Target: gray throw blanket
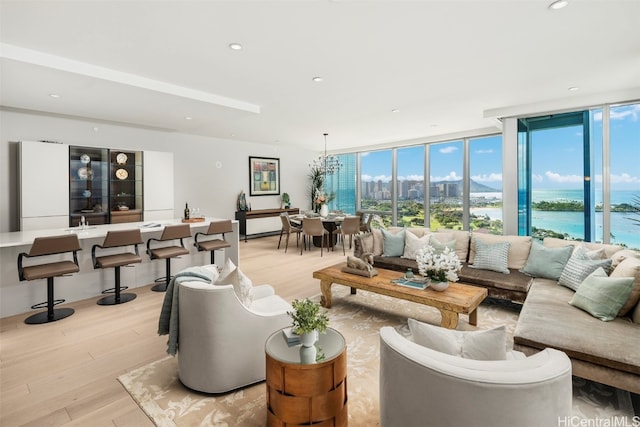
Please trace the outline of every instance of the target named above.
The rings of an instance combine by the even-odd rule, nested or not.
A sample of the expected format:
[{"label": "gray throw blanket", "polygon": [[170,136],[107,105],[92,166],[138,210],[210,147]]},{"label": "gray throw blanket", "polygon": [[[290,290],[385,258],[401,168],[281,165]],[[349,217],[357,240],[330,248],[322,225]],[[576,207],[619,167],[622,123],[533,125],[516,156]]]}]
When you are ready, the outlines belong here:
[{"label": "gray throw blanket", "polygon": [[159,320],[158,331],[158,335],[169,335],[167,346],[167,353],[174,356],[177,352],[178,348],[178,332],[179,328],[178,317],[179,298],[178,295],[179,283],[189,281],[200,281],[212,283],[213,275],[210,270],[200,267],[191,267],[177,273],[170,281],[167,287],[162,306]]}]

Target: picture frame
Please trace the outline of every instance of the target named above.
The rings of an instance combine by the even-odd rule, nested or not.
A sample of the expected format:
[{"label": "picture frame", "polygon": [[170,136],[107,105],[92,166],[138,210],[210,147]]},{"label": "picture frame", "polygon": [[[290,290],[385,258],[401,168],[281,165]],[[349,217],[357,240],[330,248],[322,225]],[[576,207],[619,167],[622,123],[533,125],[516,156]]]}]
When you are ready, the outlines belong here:
[{"label": "picture frame", "polygon": [[280,194],[280,158],[255,157],[249,156],[249,178],[250,196],[276,195]]}]

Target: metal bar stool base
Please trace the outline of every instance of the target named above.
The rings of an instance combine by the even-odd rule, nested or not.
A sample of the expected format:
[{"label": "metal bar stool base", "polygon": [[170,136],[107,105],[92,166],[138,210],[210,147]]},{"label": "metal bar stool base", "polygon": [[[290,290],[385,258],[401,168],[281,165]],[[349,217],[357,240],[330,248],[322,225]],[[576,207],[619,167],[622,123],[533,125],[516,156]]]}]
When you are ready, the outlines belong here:
[{"label": "metal bar stool base", "polygon": [[151,287],[151,290],[157,292],[165,292],[167,288],[167,285],[164,281],[163,283],[159,283]]},{"label": "metal bar stool base", "polygon": [[118,301],[115,295],[111,295],[104,297],[97,301],[97,305],[113,305],[122,304],[134,300],[138,295],[131,293],[121,293]]},{"label": "metal bar stool base", "polygon": [[27,324],[42,324],[52,322],[63,319],[70,316],[74,313],[74,308],[60,308],[53,310],[53,316],[49,318],[49,313],[46,311],[34,314],[27,318],[23,321]]}]

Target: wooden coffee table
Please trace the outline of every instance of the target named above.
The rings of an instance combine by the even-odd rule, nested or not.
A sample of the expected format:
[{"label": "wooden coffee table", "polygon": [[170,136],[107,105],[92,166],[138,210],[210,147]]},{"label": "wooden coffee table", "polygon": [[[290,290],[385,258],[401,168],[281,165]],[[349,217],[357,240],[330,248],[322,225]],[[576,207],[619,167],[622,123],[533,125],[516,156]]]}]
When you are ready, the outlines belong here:
[{"label": "wooden coffee table", "polygon": [[437,308],[441,313],[442,317],[441,326],[452,329],[457,328],[459,313],[468,314],[470,325],[477,325],[477,309],[480,303],[486,298],[488,293],[486,288],[468,285],[458,282],[452,282],[448,288],[442,292],[426,289],[414,289],[396,284],[391,281],[400,278],[405,274],[401,272],[376,268],[378,275],[370,278],[343,272],[340,270],[347,264],[343,262],[314,272],[313,277],[321,280],[320,285],[322,294],[321,305],[327,308],[331,308],[332,302],[331,287],[334,283],[350,287],[352,295],[359,289],[414,302]]}]

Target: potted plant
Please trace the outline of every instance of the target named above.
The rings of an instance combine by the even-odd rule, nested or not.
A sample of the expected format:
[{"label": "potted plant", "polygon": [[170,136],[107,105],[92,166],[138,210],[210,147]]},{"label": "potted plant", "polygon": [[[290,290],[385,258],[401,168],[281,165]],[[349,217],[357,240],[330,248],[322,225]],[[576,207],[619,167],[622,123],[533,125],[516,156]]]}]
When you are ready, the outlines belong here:
[{"label": "potted plant", "polygon": [[317,333],[325,333],[329,320],[325,312],[320,312],[320,305],[308,299],[300,300],[295,299],[292,303],[293,311],[286,312],[292,319],[292,328],[295,333],[299,335],[303,346],[308,347],[313,345],[317,339]]},{"label": "potted plant", "polygon": [[282,193],[281,197],[283,208],[290,208],[290,197],[288,193]]}]

